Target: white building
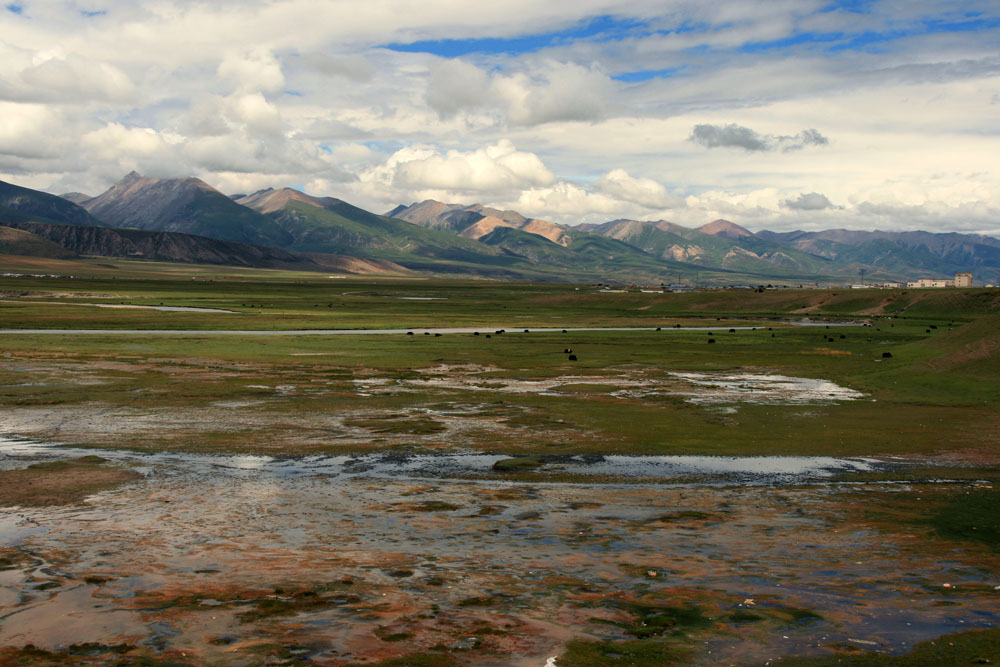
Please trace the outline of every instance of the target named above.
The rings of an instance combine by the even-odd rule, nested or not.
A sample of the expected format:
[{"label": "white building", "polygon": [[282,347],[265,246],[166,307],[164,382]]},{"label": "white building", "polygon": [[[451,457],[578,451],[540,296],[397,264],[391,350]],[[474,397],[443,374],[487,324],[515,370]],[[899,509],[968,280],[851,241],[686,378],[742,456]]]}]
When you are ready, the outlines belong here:
[{"label": "white building", "polygon": [[923,278],[916,281],[907,283],[907,287],[912,288],[938,288],[961,287],[972,287],[972,273],[958,273],[953,280],[945,279]]}]

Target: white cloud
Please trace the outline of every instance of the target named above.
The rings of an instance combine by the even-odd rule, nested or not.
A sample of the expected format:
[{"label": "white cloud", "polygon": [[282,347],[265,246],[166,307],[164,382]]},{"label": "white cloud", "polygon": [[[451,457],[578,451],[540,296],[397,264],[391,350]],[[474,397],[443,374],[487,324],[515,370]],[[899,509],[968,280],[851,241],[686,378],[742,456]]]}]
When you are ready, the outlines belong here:
[{"label": "white cloud", "polygon": [[519,151],[508,140],[501,140],[496,144],[469,152],[449,151],[443,154],[426,147],[407,147],[396,152],[384,163],[361,177],[367,181],[376,181],[401,189],[413,191],[433,189],[454,192],[475,193],[486,197],[493,193],[507,193],[534,186],[552,183],[555,177],[535,154]]},{"label": "white cloud", "polygon": [[278,93],[284,89],[285,81],[281,66],[274,54],[264,49],[258,49],[248,53],[236,54],[230,54],[218,65],[217,72],[219,77],[231,83],[237,92],[264,93]]},{"label": "white cloud", "polygon": [[643,177],[635,178],[631,176],[623,169],[618,168],[610,171],[600,177],[594,184],[594,188],[599,191],[625,202],[629,202],[650,209],[663,209],[683,206],[683,200],[672,196],[662,184],[652,179]]},{"label": "white cloud", "polygon": [[20,72],[20,78],[25,87],[25,97],[58,103],[78,103],[94,100],[121,103],[132,101],[137,92],[129,77],[119,68],[109,63],[91,61],[74,54],[65,58],[55,57],[44,59]]},{"label": "white cloud", "polygon": [[227,133],[231,127],[225,116],[226,110],[226,102],[224,97],[202,93],[193,99],[190,106],[189,112],[182,122],[181,128],[184,134],[194,137],[205,136],[217,136]]},{"label": "white cloud", "polygon": [[463,109],[474,109],[487,106],[490,83],[490,77],[485,71],[474,65],[459,59],[435,61],[430,67],[426,97],[427,103],[444,118],[450,118]]},{"label": "white cloud", "polygon": [[0,154],[25,158],[41,158],[58,156],[64,141],[62,130],[65,120],[58,111],[38,104],[22,104],[0,101]]},{"label": "white cloud", "polygon": [[259,93],[251,93],[237,96],[228,100],[228,111],[232,118],[244,126],[249,131],[254,134],[277,135],[282,133],[283,125],[281,115],[277,107],[268,101]]},{"label": "white cloud", "polygon": [[303,57],[303,64],[325,75],[343,77],[355,83],[365,83],[371,80],[376,72],[375,68],[364,56],[357,54],[341,57],[325,54],[310,54]]},{"label": "white cloud", "polygon": [[86,134],[81,139],[81,144],[90,154],[98,159],[111,161],[120,158],[144,158],[168,152],[169,147],[158,132],[151,128],[128,128],[118,123],[109,123],[104,127]]},{"label": "white cloud", "polygon": [[611,78],[598,69],[577,64],[548,61],[528,71],[520,71],[509,75],[495,72],[489,73],[470,63],[458,59],[436,62],[431,65],[426,96],[428,104],[444,118],[449,118],[461,111],[483,109],[493,111],[513,125],[530,126],[559,121],[598,121],[607,115],[614,88]]},{"label": "white cloud", "polygon": [[514,203],[514,207],[525,215],[562,220],[569,218],[579,218],[596,214],[617,217],[623,210],[622,202],[616,198],[600,193],[590,192],[582,186],[563,181],[550,187],[530,189],[522,192]]}]

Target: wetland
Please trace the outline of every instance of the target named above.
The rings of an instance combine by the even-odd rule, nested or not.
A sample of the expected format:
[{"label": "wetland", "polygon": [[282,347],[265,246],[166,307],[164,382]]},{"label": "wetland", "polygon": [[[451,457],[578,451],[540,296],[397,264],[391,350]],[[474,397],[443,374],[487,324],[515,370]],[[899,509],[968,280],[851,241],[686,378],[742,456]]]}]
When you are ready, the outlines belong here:
[{"label": "wetland", "polygon": [[[153,279],[73,281],[5,279],[0,319],[0,664],[360,665],[971,664],[1000,660],[1000,511],[995,484],[1000,481],[1000,293],[994,290],[712,292],[701,294],[595,294],[586,287],[346,280],[306,283],[262,277],[232,283]],[[101,298],[116,304],[175,309],[94,308]],[[299,332],[341,330],[335,338]]]}]

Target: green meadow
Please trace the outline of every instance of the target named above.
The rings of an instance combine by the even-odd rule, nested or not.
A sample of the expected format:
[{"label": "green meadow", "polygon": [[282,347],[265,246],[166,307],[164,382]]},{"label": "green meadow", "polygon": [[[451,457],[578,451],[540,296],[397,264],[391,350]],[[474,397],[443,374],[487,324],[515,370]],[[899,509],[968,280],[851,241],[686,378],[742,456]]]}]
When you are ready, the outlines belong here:
[{"label": "green meadow", "polygon": [[[271,451],[288,436],[321,428],[307,423],[311,415],[341,415],[341,425],[356,436],[323,440],[319,433],[288,439],[287,453],[395,448],[476,449],[526,454],[623,452],[669,454],[936,454],[952,450],[991,451],[996,446],[1000,389],[1000,293],[996,290],[729,290],[679,294],[600,290],[598,286],[346,278],[304,279],[258,272],[252,276],[104,278],[7,278],[0,280],[2,328],[185,330],[185,335],[4,334],[0,400],[8,408],[75,407],[96,403],[119,410],[172,410],[179,418],[210,405],[252,403],[255,415],[266,415],[250,435],[241,429],[201,430],[173,443],[140,432],[108,438],[76,436],[78,444],[231,451]],[[826,380],[864,395],[854,400],[813,401],[806,405],[748,400],[727,411],[717,402],[700,403],[673,387],[675,372],[772,374]],[[415,335],[197,335],[196,330],[269,331],[328,329],[412,329]],[[98,307],[93,304],[209,308],[230,312],[178,312]],[[636,327],[633,331],[532,332],[537,328]],[[433,327],[475,327],[480,333],[426,334]],[[441,435],[450,421],[467,423],[460,439]],[[374,393],[358,387],[372,379],[382,384]],[[24,370],[23,361],[46,361],[40,369]],[[530,383],[524,390],[510,390],[513,381]],[[804,318],[818,326],[792,326]]]}]

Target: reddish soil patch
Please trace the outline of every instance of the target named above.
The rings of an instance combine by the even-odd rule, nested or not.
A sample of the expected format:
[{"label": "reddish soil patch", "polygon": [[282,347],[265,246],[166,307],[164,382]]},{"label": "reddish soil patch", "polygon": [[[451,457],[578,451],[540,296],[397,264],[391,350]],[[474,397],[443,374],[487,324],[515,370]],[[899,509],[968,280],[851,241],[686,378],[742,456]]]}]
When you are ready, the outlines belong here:
[{"label": "reddish soil patch", "polygon": [[88,495],[141,478],[139,474],[130,470],[102,466],[103,460],[98,457],[85,457],[77,460],[36,464],[25,469],[0,472],[0,506],[40,506],[69,504],[82,501]]}]

